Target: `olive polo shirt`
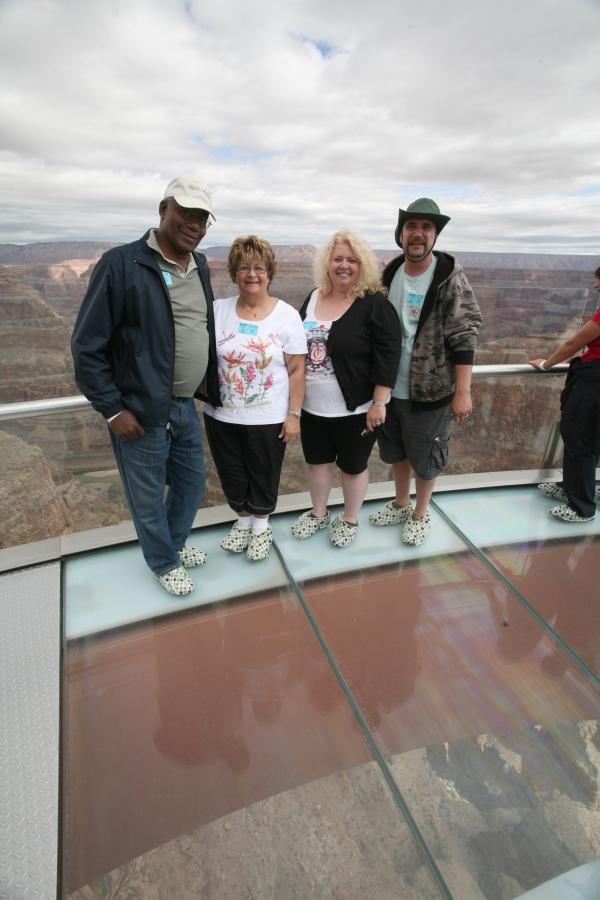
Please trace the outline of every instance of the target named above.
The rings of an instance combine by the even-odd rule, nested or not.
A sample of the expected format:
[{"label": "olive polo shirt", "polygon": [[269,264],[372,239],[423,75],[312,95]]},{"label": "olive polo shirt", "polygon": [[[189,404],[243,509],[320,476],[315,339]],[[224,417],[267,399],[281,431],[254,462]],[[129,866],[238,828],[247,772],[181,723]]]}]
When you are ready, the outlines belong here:
[{"label": "olive polo shirt", "polygon": [[187,269],[184,271],[178,264],[164,256],[157,242],[155,230],[151,230],[146,244],[155,252],[158,264],[170,296],[175,328],[175,355],[173,389],[173,396],[192,398],[204,378],[208,366],[209,348],[209,339],[207,321],[207,302],[194,258],[190,252]]}]

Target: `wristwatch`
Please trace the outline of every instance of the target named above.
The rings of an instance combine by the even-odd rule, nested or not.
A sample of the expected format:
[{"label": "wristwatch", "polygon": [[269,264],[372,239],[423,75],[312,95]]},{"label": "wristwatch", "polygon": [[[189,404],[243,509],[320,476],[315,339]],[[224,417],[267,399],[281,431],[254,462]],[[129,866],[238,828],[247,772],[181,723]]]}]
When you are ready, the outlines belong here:
[{"label": "wristwatch", "polygon": [[379,400],[372,400],[372,405],[376,407],[383,408],[387,405],[385,401]]},{"label": "wristwatch", "polygon": [[291,415],[296,417],[299,418],[301,417],[301,410],[288,409],[288,415]]}]

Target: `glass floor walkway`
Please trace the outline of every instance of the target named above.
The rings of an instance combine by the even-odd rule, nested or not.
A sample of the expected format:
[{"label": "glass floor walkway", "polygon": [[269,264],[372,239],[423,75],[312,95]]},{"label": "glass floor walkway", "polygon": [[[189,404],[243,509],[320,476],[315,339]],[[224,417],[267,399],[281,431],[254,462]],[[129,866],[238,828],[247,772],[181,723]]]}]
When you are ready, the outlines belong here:
[{"label": "glass floor walkway", "polygon": [[[398,527],[373,529],[366,518],[377,502],[364,504],[358,537],[350,549],[334,549],[325,532],[299,543],[288,532],[295,513],[273,517],[275,544],[268,561],[257,564],[219,550],[226,524],[195,531],[190,542],[208,552],[207,566],[193,572],[198,588],[189,598],[170,598],[150,576],[135,544],[75,555],[62,562],[64,636],[63,653],[60,894],[73,900],[237,900],[241,898],[368,900],[451,898],[458,900],[512,900],[523,895],[551,900],[600,897],[600,690],[600,521],[567,526],[547,516],[552,503],[533,486],[438,493],[434,495],[431,534],[420,548],[402,546]],[[547,881],[572,871],[552,887]]]}]

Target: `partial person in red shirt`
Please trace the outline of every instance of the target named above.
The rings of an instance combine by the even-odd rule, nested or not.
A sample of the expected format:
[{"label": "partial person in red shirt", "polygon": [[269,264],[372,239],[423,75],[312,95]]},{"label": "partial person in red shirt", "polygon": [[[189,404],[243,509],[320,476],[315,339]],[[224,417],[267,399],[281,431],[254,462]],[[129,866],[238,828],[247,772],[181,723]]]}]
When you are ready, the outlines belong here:
[{"label": "partial person in red shirt", "polygon": [[[543,483],[538,486],[547,496],[563,502],[549,510],[552,516],[566,522],[581,522],[593,520],[596,510],[595,474],[600,456],[600,305],[588,322],[576,333],[563,342],[547,359],[537,358],[530,360],[530,364],[536,368],[545,371],[566,360],[571,360],[564,388],[561,395],[561,414],[560,431],[564,446],[562,484]],[[594,288],[600,292],[600,267],[594,271]]]}]

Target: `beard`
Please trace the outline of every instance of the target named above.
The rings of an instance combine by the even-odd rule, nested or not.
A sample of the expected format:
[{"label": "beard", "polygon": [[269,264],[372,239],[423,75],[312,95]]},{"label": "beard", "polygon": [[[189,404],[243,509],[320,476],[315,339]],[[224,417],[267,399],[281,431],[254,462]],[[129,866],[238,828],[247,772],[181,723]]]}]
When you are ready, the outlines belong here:
[{"label": "beard", "polygon": [[415,262],[421,261],[427,257],[433,248],[435,242],[413,242],[408,244],[405,250],[405,254],[408,259]]}]

